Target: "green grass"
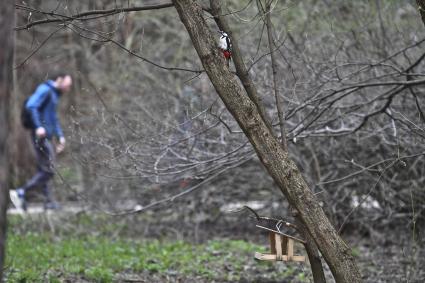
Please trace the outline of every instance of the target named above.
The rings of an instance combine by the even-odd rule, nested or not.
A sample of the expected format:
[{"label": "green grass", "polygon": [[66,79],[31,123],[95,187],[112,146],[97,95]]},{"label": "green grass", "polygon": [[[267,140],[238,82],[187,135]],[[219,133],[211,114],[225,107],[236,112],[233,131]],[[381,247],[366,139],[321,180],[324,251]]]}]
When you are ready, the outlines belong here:
[{"label": "green grass", "polygon": [[156,274],[176,274],[191,277],[200,277],[209,280],[227,281],[231,282],[239,280],[246,271],[247,263],[255,270],[255,274],[272,274],[271,277],[296,276],[293,268],[287,267],[275,272],[269,270],[274,265],[263,263],[258,263],[253,260],[254,251],[264,251],[263,247],[248,242],[235,240],[215,240],[209,241],[204,244],[194,245],[181,241],[170,241],[148,240],[139,241],[123,240],[112,240],[105,237],[88,236],[77,239],[69,236],[58,238],[48,234],[29,233],[22,235],[17,235],[11,232],[8,239],[6,272],[7,282],[61,282],[65,279],[71,277],[83,278],[95,282],[113,282],[117,274],[135,274],[145,272]]}]

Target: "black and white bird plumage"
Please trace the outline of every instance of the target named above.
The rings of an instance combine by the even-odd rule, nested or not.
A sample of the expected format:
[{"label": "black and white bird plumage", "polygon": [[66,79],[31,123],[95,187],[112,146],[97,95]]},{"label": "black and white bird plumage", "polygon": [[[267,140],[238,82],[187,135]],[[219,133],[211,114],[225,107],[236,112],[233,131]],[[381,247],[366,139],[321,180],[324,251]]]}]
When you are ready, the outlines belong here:
[{"label": "black and white bird plumage", "polygon": [[227,62],[228,67],[229,65],[232,54],[232,46],[231,41],[227,33],[223,32],[224,31],[219,31],[219,32],[221,35],[219,41],[219,47],[223,54]]}]

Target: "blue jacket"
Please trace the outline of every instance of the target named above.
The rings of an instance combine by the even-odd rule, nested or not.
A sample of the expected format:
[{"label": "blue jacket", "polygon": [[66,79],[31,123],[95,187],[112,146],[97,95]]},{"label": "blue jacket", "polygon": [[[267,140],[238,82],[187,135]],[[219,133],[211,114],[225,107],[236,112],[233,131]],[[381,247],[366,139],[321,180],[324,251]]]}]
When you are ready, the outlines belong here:
[{"label": "blue jacket", "polygon": [[[53,135],[59,138],[64,136],[57,116],[56,109],[60,98],[60,94],[58,90],[53,86],[53,81],[50,80],[38,86],[34,93],[29,98],[25,106],[30,111],[35,128],[42,127],[46,129],[47,134],[47,138],[51,139]],[[44,108],[41,107],[47,98],[49,99],[47,103]]]}]

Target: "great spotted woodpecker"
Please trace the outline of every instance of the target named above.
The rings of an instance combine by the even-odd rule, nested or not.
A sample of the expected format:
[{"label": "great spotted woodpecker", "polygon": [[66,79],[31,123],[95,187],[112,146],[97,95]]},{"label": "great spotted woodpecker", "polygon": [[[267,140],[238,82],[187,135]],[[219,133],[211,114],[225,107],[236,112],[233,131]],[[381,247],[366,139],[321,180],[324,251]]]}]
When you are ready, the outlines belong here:
[{"label": "great spotted woodpecker", "polygon": [[223,54],[227,62],[227,66],[229,67],[230,62],[232,54],[232,47],[231,42],[229,37],[226,32],[221,31],[217,31],[221,34],[219,42],[219,47]]}]

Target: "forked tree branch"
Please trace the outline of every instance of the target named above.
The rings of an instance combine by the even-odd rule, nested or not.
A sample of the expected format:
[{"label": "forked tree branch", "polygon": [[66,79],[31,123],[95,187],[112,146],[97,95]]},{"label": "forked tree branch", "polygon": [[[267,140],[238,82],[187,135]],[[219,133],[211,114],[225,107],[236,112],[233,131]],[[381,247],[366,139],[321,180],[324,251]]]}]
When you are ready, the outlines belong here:
[{"label": "forked tree branch", "polygon": [[272,129],[270,119],[267,115],[261,96],[258,93],[255,84],[252,80],[249,74],[249,70],[247,69],[243,60],[242,52],[240,50],[238,41],[234,35],[232,30],[230,26],[227,21],[226,16],[222,10],[222,4],[221,0],[210,0],[211,12],[217,25],[220,29],[228,34],[232,40],[232,57],[236,70],[236,74],[240,80],[251,101],[256,105],[261,116],[271,131]]}]

